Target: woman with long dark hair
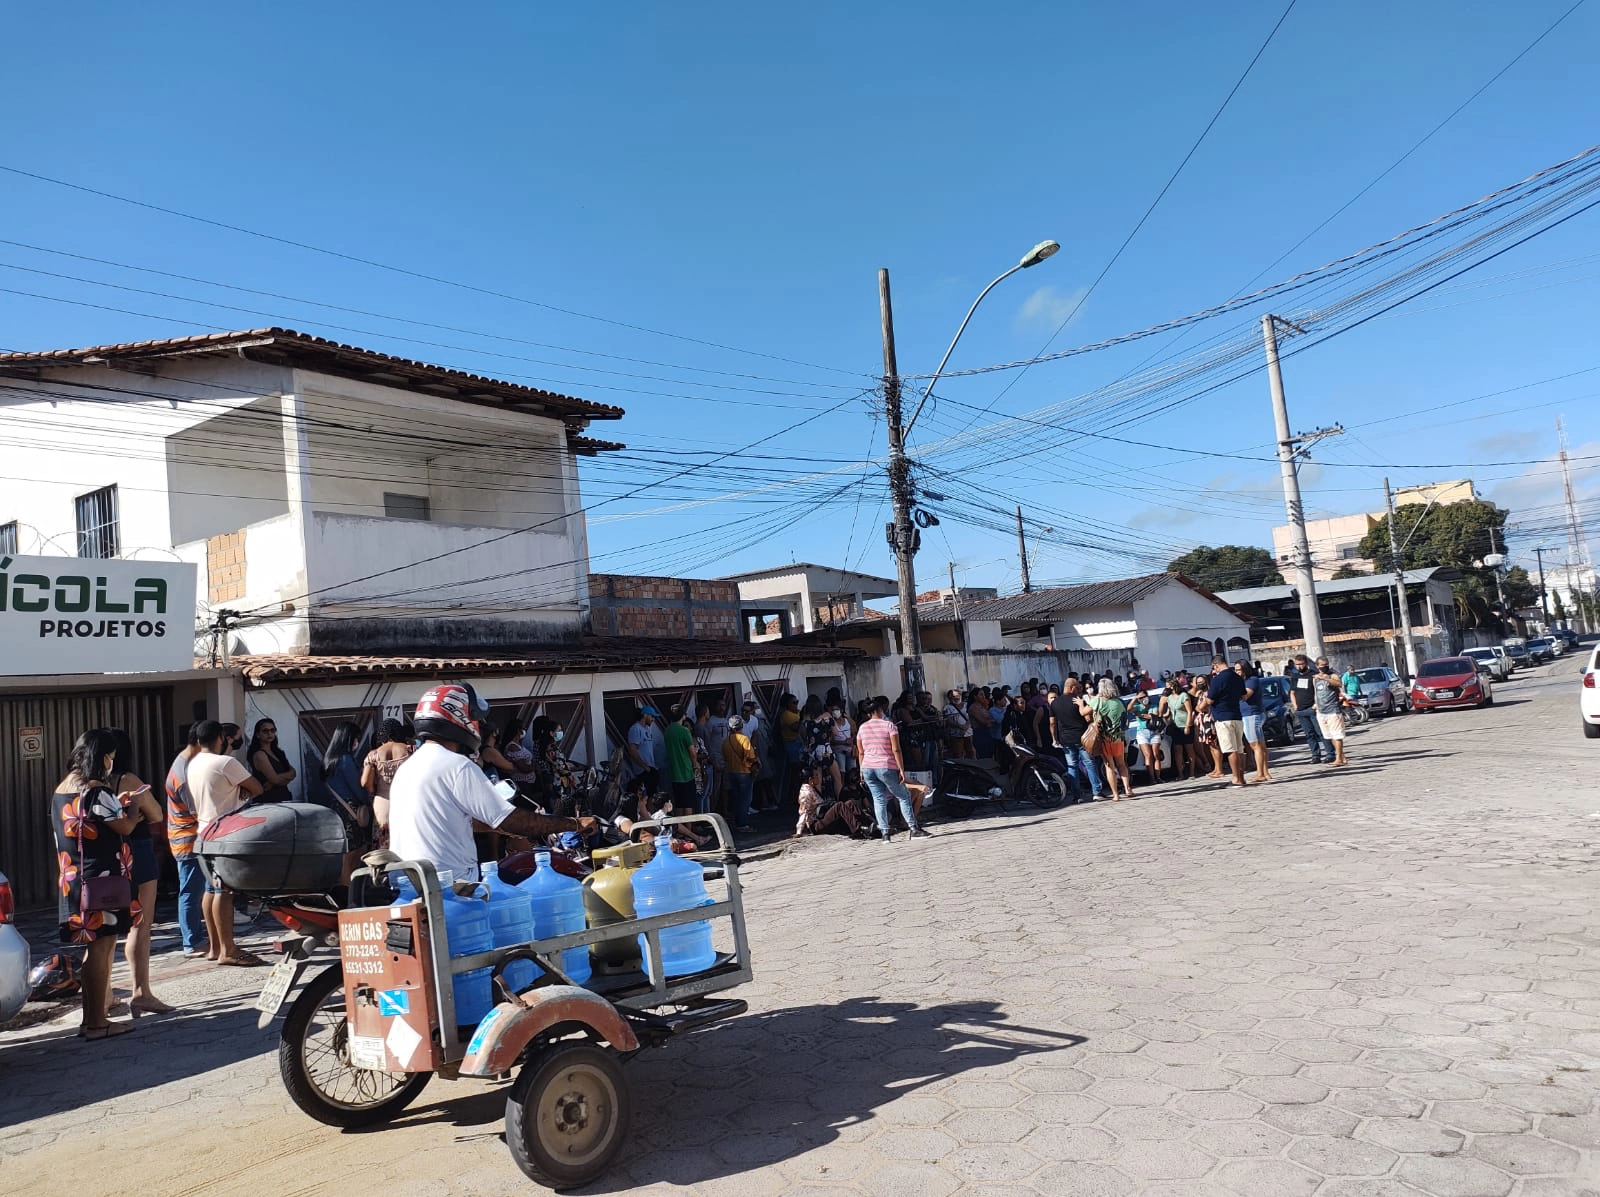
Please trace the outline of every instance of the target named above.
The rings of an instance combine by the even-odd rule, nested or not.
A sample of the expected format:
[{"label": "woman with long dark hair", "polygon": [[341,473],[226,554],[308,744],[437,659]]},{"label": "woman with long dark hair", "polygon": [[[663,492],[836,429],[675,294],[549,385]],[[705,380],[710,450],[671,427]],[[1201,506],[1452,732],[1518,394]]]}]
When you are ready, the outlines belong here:
[{"label": "woman with long dark hair", "polygon": [[118,792],[111,787],[118,742],[107,730],[97,728],[81,735],[72,750],[69,770],[56,787],[50,801],[50,818],[57,854],[61,916],[60,933],[62,941],[86,946],[81,978],[82,1018],[78,1036],[88,1039],[103,1039],[129,1032],[131,1025],[110,1023],[107,1011],[112,962],[117,938],[132,927],[137,906],[132,884],[133,854],[125,839],[147,816],[136,791]]},{"label": "woman with long dark hair", "polygon": [[[132,857],[131,880],[135,896],[134,916],[123,945],[132,978],[132,991],[128,1003],[132,1010],[147,1013],[168,1013],[174,1008],[153,995],[150,979],[151,934],[160,872],[150,826],[164,822],[164,805],[132,769],[133,746],[128,733],[120,728],[101,729],[115,741],[115,756],[108,784],[113,793],[128,791],[139,793],[138,804],[143,816],[126,838]],[[107,1008],[115,1008],[108,975]]]},{"label": "woman with long dark hair", "polygon": [[261,719],[256,723],[246,755],[246,764],[262,787],[261,801],[286,801],[293,800],[289,785],[298,776],[280,745],[275,722],[270,719]]},{"label": "woman with long dark hair", "polygon": [[345,826],[347,845],[341,879],[346,884],[362,854],[369,850],[372,842],[373,797],[361,784],[362,769],[357,762],[363,739],[363,729],[353,721],[344,721],[337,725],[323,755],[321,772],[323,781],[334,809],[340,814]]}]

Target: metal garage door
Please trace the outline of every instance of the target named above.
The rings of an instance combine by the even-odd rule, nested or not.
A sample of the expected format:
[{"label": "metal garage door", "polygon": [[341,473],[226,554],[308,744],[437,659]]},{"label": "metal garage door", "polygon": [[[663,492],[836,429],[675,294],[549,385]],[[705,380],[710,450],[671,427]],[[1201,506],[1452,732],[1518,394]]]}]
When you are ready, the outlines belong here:
[{"label": "metal garage door", "polygon": [[[168,688],[0,696],[0,868],[12,882],[19,905],[36,906],[55,901],[57,878],[54,846],[48,819],[49,797],[68,769],[67,759],[72,745],[81,732],[94,727],[121,727],[129,733],[134,746],[134,767],[141,778],[161,790],[168,764],[177,751],[171,721],[172,691]],[[43,729],[43,759],[23,759],[22,731],[35,728]]]}]

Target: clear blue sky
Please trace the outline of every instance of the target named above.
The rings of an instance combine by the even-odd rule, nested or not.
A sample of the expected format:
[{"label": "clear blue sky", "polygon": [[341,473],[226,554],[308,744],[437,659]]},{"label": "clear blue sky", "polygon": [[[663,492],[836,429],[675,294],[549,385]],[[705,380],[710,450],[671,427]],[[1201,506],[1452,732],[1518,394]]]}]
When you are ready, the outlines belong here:
[{"label": "clear blue sky", "polygon": [[[0,268],[0,286],[150,314],[123,314],[0,292],[0,347],[60,347],[276,323],[621,404],[629,416],[608,434],[663,462],[774,437],[747,455],[592,513],[595,567],[717,574],[800,558],[891,574],[865,398],[790,432],[788,427],[870,386],[880,367],[875,269],[892,269],[902,371],[929,372],[978,289],[1041,237],[1061,241],[1059,256],[1004,283],[980,309],[951,366],[959,368],[1034,355],[1134,225],[1283,11],[1283,5],[934,4],[502,5],[34,6],[10,14],[0,163],[616,321],[774,356],[739,353],[385,273],[10,175],[0,175],[0,237],[285,294],[296,300],[266,300],[0,245],[0,262],[260,309],[251,315]],[[1302,0],[1157,210],[1053,347],[1091,342],[1226,300],[1393,162],[1566,9],[1572,0],[1391,3]],[[1561,487],[1548,465],[1386,471],[1384,463],[1537,461],[1554,454],[1554,417],[1565,413],[1575,456],[1600,456],[1600,371],[1369,428],[1370,421],[1600,366],[1600,208],[1449,286],[1285,365],[1294,426],[1348,425],[1307,474],[1309,507],[1328,514],[1378,507],[1385,471],[1398,485],[1466,474],[1533,524],[1551,524]],[[1118,434],[1188,448],[1192,456],[1084,439],[1066,453],[966,452],[919,558],[919,577],[933,586],[954,558],[966,584],[1016,585],[1015,541],[962,520],[967,493],[1054,511],[1036,539],[1036,580],[1140,573],[1153,557],[1203,541],[1264,544],[1281,514],[1275,465],[1199,456],[1271,445],[1266,379],[1260,373]],[[1600,123],[1593,72],[1600,6],[1591,0],[1424,147],[1266,277],[1280,278],[1408,228],[1587,147]],[[1034,367],[995,409],[1022,414],[1118,378],[1175,337]],[[956,430],[1010,380],[1005,374],[950,380],[916,441]],[[635,519],[602,518],[708,498],[813,470],[845,470],[822,481]],[[590,500],[671,471],[633,457],[589,470]],[[330,312],[308,299],[561,347],[553,350]],[[1254,309],[1175,345],[1179,355],[1212,336],[1250,330]],[[1591,512],[1600,489],[1596,460],[1576,476]],[[1128,559],[1068,542],[1122,543],[1140,548]]]}]

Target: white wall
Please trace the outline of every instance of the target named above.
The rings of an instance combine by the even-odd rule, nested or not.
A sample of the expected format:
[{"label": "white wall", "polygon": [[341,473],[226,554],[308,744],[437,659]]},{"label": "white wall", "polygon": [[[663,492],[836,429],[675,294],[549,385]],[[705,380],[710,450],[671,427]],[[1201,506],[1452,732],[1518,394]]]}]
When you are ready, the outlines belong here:
[{"label": "white wall", "polygon": [[1135,654],[1141,666],[1158,676],[1162,670],[1176,670],[1183,665],[1182,643],[1191,637],[1202,636],[1213,641],[1220,637],[1224,642],[1234,637],[1242,637],[1249,642],[1249,623],[1179,583],[1174,583],[1133,604],[1139,631]]},{"label": "white wall", "polygon": [[1136,644],[1138,633],[1135,610],[1127,605],[1111,607],[1084,609],[1071,612],[1055,624],[1052,631],[1052,643],[1055,648],[1068,651],[1081,650],[1131,648]]},{"label": "white wall", "polygon": [[[565,697],[588,694],[591,727],[597,753],[607,755],[618,746],[605,742],[603,700],[607,693],[640,689],[701,688],[731,684],[741,694],[748,692],[752,681],[786,678],[789,689],[802,694],[809,676],[836,678],[842,673],[837,662],[782,662],[753,667],[725,665],[643,671],[621,670],[589,674],[547,674],[467,679],[484,700],[533,700],[542,695]],[[298,769],[303,755],[298,719],[300,712],[337,711],[368,707],[397,708],[407,718],[421,695],[439,681],[402,678],[390,682],[366,678],[352,684],[244,690],[244,721],[250,728],[262,717],[275,721],[285,751]]]}]

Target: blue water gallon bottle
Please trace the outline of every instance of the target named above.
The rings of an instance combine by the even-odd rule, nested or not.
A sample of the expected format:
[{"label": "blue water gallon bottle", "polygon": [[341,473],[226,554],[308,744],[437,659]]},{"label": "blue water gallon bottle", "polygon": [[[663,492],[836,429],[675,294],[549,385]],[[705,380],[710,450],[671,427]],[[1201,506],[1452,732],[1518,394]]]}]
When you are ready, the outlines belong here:
[{"label": "blue water gallon bottle", "polygon": [[[635,916],[642,918],[690,909],[715,902],[705,887],[703,870],[699,864],[676,856],[672,849],[669,835],[662,833],[654,838],[655,854],[652,860],[633,874]],[[707,921],[689,923],[663,929],[658,933],[662,957],[662,972],[667,978],[705,970],[715,963],[711,924]],[[648,952],[647,938],[641,934],[639,941],[642,952]]]},{"label": "blue water gallon bottle", "polygon": [[[490,920],[495,948],[502,948],[525,944],[535,938],[534,922],[531,896],[499,878],[497,862],[485,862],[480,867],[484,884],[488,890]],[[537,974],[536,965],[530,960],[518,960],[507,964],[502,971],[502,977],[514,992],[520,992],[532,986]]]},{"label": "blue water gallon bottle", "polygon": [[[582,883],[558,872],[552,865],[550,851],[537,851],[536,870],[518,886],[516,890],[532,898],[533,937],[542,939],[586,930],[586,921]],[[591,978],[591,966],[588,947],[576,947],[562,951],[560,967],[575,984],[582,985]]]},{"label": "blue water gallon bottle", "polygon": [[[438,873],[449,952],[452,959],[488,951],[495,947],[488,903],[481,898],[461,897],[453,892],[453,872],[441,869]],[[475,1026],[494,1005],[491,970],[486,967],[455,975],[453,982],[457,1026]]]}]

